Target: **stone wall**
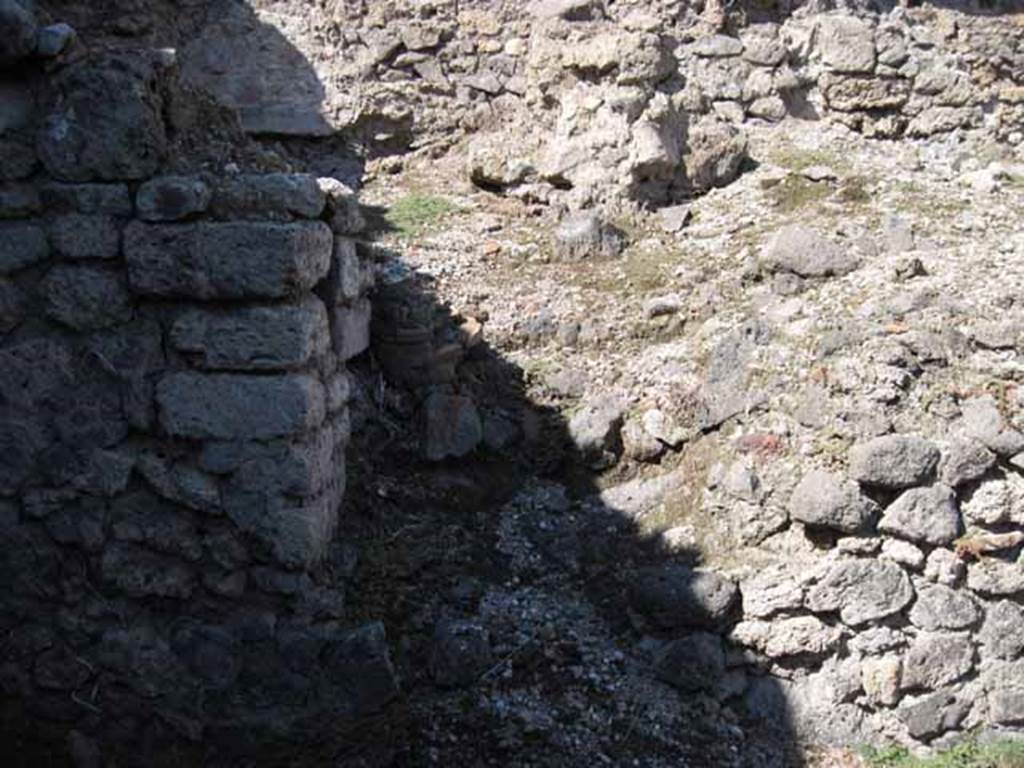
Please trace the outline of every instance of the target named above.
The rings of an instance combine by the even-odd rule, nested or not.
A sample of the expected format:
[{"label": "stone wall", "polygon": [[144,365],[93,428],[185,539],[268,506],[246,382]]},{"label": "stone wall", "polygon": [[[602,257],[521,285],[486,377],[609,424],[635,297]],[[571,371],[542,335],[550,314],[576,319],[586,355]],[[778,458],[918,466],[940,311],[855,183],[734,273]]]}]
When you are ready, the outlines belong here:
[{"label": "stone wall", "polygon": [[309,718],[351,716],[377,708],[395,693],[381,625],[344,628],[344,573],[353,566],[345,547],[331,545],[345,488],[345,451],[349,436],[347,361],[368,347],[370,268],[356,242],[363,225],[353,194],[337,181],[292,173],[255,174],[215,167],[189,175],[164,175],[177,131],[166,110],[169,93],[180,102],[173,59],[165,52],[79,55],[53,60],[28,44],[0,63],[0,306],[0,628],[0,675],[8,745],[37,731],[51,741],[71,732],[72,751],[83,765],[97,749],[129,745],[123,764],[143,760],[171,740],[204,741],[204,750],[243,748],[299,729]]}]

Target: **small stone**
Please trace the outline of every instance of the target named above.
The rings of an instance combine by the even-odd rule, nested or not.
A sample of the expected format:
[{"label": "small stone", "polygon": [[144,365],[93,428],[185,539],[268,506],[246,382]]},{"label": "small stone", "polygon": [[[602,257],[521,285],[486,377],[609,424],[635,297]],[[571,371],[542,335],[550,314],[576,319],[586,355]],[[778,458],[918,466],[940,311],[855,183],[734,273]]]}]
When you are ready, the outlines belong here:
[{"label": "small stone", "polygon": [[48,241],[43,228],[33,224],[15,223],[17,224],[0,224],[0,275],[10,274],[35,264],[48,258],[50,253]]},{"label": "small stone", "polygon": [[21,323],[28,311],[28,301],[26,295],[11,281],[0,277],[0,334],[8,334]]},{"label": "small stone", "polygon": [[937,484],[926,488],[912,488],[902,493],[885,511],[878,525],[879,530],[912,541],[935,545],[950,544],[960,533],[961,524],[955,496],[951,488],[942,484]]},{"label": "small stone", "polygon": [[903,610],[913,599],[914,591],[907,574],[896,564],[883,560],[857,560],[842,560],[831,567],[822,580],[812,587],[807,594],[805,604],[811,610],[817,612],[829,612],[838,611],[843,622],[851,626],[857,626],[895,614]]},{"label": "small stone", "polygon": [[699,37],[690,48],[696,56],[708,58],[718,58],[739,56],[743,51],[744,45],[738,38],[718,34]]},{"label": "small stone", "polygon": [[606,451],[614,451],[619,438],[625,411],[624,403],[616,395],[605,394],[585,402],[571,419],[568,426],[569,434],[577,448],[583,456],[593,458],[599,457]]},{"label": "small stone", "polygon": [[595,213],[586,211],[568,216],[560,225],[555,236],[555,251],[559,259],[569,261],[578,261],[592,258],[603,259],[611,259],[620,255],[626,244],[625,235],[618,229],[601,221]]},{"label": "small stone", "polygon": [[999,455],[1006,457],[1012,456],[1024,450],[1024,433],[1008,426],[993,397],[985,396],[967,400],[961,404],[961,426],[966,435],[977,440]]},{"label": "small stone", "polygon": [[658,215],[663,229],[667,232],[673,233],[682,231],[692,218],[692,213],[689,205],[682,204],[678,205],[665,207],[658,210]]},{"label": "small stone", "polygon": [[728,616],[735,604],[739,592],[734,582],[712,571],[696,570],[684,565],[674,563],[642,569],[634,576],[630,589],[631,602],[634,608],[659,627],[669,629],[684,627],[715,627]]},{"label": "small stone", "polygon": [[779,230],[772,237],[761,252],[760,262],[764,268],[772,272],[790,272],[802,277],[818,277],[841,276],[853,271],[859,266],[859,260],[851,250],[845,250],[812,230],[796,225],[790,225]]},{"label": "small stone", "polygon": [[71,26],[65,23],[58,23],[42,28],[38,33],[36,49],[36,53],[43,58],[55,58],[65,51],[76,39],[76,32]]},{"label": "small stone", "polygon": [[721,679],[725,670],[725,657],[720,636],[708,633],[697,633],[665,643],[657,652],[653,664],[655,675],[682,691],[689,693],[713,690]]},{"label": "small stone", "polygon": [[850,452],[850,474],[857,481],[866,485],[892,489],[903,489],[928,482],[934,475],[940,456],[938,448],[928,441],[909,435],[886,435],[854,446]]},{"label": "small stone", "polygon": [[899,718],[903,721],[909,734],[915,739],[927,739],[957,729],[970,711],[972,702],[968,700],[961,700],[951,692],[939,691],[911,704],[904,704],[898,711]]},{"label": "small stone", "polygon": [[963,502],[961,507],[965,520],[971,524],[989,527],[1009,523],[1024,524],[1024,478],[1015,473],[1008,473],[1000,477],[994,477],[982,481]]},{"label": "small stone", "polygon": [[877,658],[869,658],[864,660],[861,666],[861,681],[862,687],[870,703],[876,706],[892,706],[898,702],[900,697],[900,681],[902,668],[900,658],[892,656],[884,656]]},{"label": "small stone", "polygon": [[449,457],[462,457],[474,451],[483,440],[483,427],[477,408],[471,398],[434,392],[424,401],[423,408],[424,430],[424,453],[430,461],[440,461]]},{"label": "small stone", "polygon": [[867,525],[878,510],[877,504],[861,494],[857,486],[828,472],[820,470],[812,470],[805,474],[791,496],[788,506],[791,518],[812,526],[829,528],[849,533],[855,533]]},{"label": "small stone", "polygon": [[205,212],[210,205],[212,194],[207,184],[199,178],[168,176],[150,180],[141,186],[136,196],[136,205],[139,217],[147,221],[160,222],[181,220],[193,215]]},{"label": "small stone", "polygon": [[967,584],[968,588],[983,595],[995,597],[1009,597],[1024,593],[1024,568],[1020,562],[1008,562],[991,558],[984,558],[969,565],[967,569]]},{"label": "small stone", "polygon": [[770,659],[776,659],[806,656],[822,656],[832,651],[840,643],[841,631],[837,628],[828,626],[816,617],[810,616],[776,618],[771,621],[743,621],[736,625],[729,635],[733,642],[755,648]]},{"label": "small stone", "polygon": [[214,192],[211,209],[215,215],[221,218],[279,218],[288,219],[293,217],[316,218],[323,212],[326,202],[326,194],[316,177],[306,174],[271,173],[265,174],[242,175],[224,179]]},{"label": "small stone", "polygon": [[867,555],[875,555],[882,549],[882,541],[876,537],[870,536],[847,536],[836,539],[836,547],[838,551],[845,554],[862,556]]},{"label": "small stone", "polygon": [[126,322],[132,317],[131,298],[118,272],[91,266],[61,264],[51,269],[42,282],[42,289],[47,314],[55,320],[75,330],[94,330]]},{"label": "small stone", "polygon": [[849,73],[870,73],[874,69],[876,58],[873,28],[867,22],[854,16],[838,15],[823,15],[819,23],[816,44],[822,60],[828,68],[836,72]]},{"label": "small stone", "polygon": [[881,549],[881,556],[899,564],[913,571],[918,571],[922,569],[925,563],[925,555],[919,548],[909,542],[897,539],[886,539],[883,543]]},{"label": "small stone", "polygon": [[926,631],[967,629],[977,623],[981,614],[976,602],[968,593],[957,591],[939,583],[918,588],[918,597],[910,613],[910,622]]},{"label": "small stone", "polygon": [[978,637],[984,648],[984,656],[1010,660],[1020,656],[1024,649],[1024,609],[1017,603],[1006,599],[987,606],[985,619]]},{"label": "small stone", "polygon": [[597,0],[535,0],[529,7],[530,13],[535,17],[541,19],[561,19],[567,21],[586,21],[604,18],[603,4]]},{"label": "small stone", "polygon": [[966,571],[966,567],[963,562],[955,553],[947,549],[937,548],[927,557],[924,575],[926,579],[948,587],[956,586],[963,578]]},{"label": "small stone", "polygon": [[932,690],[954,682],[968,674],[974,668],[974,648],[968,634],[921,633],[912,643],[903,661],[901,688],[905,690],[921,689]]},{"label": "small stone", "polygon": [[961,485],[981,478],[996,462],[996,456],[980,442],[972,439],[960,438],[950,442],[942,451],[942,459],[939,466],[939,474],[944,483],[955,488]]}]

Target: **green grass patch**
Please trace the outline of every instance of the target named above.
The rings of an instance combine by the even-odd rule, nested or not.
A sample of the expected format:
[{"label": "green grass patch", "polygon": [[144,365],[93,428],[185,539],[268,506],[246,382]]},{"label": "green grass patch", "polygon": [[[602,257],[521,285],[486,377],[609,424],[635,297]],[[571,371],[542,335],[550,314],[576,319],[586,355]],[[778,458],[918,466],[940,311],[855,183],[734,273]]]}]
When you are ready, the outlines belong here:
[{"label": "green grass patch", "polygon": [[790,146],[784,146],[770,153],[769,159],[775,164],[792,171],[799,172],[814,166],[827,166],[837,171],[845,164],[842,159],[832,153],[822,150],[806,149]]},{"label": "green grass patch", "polygon": [[442,197],[424,194],[410,194],[397,200],[385,211],[383,218],[389,230],[401,237],[419,237],[430,231],[440,220],[457,209],[453,203]]},{"label": "green grass patch", "polygon": [[862,752],[862,757],[870,768],[1024,768],[1024,741],[1000,741],[984,744],[972,739],[930,757],[916,757],[904,747],[892,746],[880,749],[867,749]]},{"label": "green grass patch", "polygon": [[791,213],[822,202],[832,193],[828,184],[823,182],[814,182],[797,175],[790,175],[776,185],[767,190],[767,195],[777,209],[784,213]]}]

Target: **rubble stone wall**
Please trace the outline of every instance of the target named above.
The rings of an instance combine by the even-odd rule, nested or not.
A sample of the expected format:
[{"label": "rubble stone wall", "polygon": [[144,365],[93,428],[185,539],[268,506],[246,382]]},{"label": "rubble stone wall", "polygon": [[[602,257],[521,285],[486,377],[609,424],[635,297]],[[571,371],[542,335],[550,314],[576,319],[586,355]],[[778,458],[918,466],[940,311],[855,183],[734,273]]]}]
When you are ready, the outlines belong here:
[{"label": "rubble stone wall", "polygon": [[349,387],[345,362],[368,347],[370,270],[356,243],[362,224],[352,192],[334,180],[299,174],[202,173],[163,175],[172,132],[158,99],[174,69],[158,55],[87,55],[51,71],[30,50],[0,78],[0,462],[0,686],[5,707],[21,708],[3,741],[13,744],[35,730],[74,733],[70,747],[80,761],[99,743],[131,745],[126,761],[148,759],[166,740],[204,740],[206,745],[244,746],[291,731],[311,716],[359,715],[391,698],[394,686],[381,625],[343,627],[345,548],[332,546],[345,485]]}]

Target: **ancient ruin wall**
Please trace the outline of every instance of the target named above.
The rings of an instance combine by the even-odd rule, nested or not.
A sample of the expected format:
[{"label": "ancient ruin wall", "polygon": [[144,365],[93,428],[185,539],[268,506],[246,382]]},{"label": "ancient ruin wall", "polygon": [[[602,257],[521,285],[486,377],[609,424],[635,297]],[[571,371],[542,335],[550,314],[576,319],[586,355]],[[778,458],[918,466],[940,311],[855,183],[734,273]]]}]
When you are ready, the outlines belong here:
[{"label": "ancient ruin wall", "polygon": [[0,493],[0,628],[0,681],[6,705],[21,709],[5,742],[53,727],[48,739],[75,732],[80,755],[93,741],[127,745],[140,757],[171,738],[237,747],[294,729],[310,716],[359,714],[387,700],[395,690],[381,625],[344,628],[343,569],[352,565],[330,547],[345,486],[349,388],[345,362],[368,346],[370,273],[355,242],[362,224],[352,193],[339,183],[306,175],[209,172],[163,176],[176,130],[167,117],[168,95],[175,87],[174,57],[159,53],[83,56],[49,73],[38,49],[7,57],[0,82]]}]

